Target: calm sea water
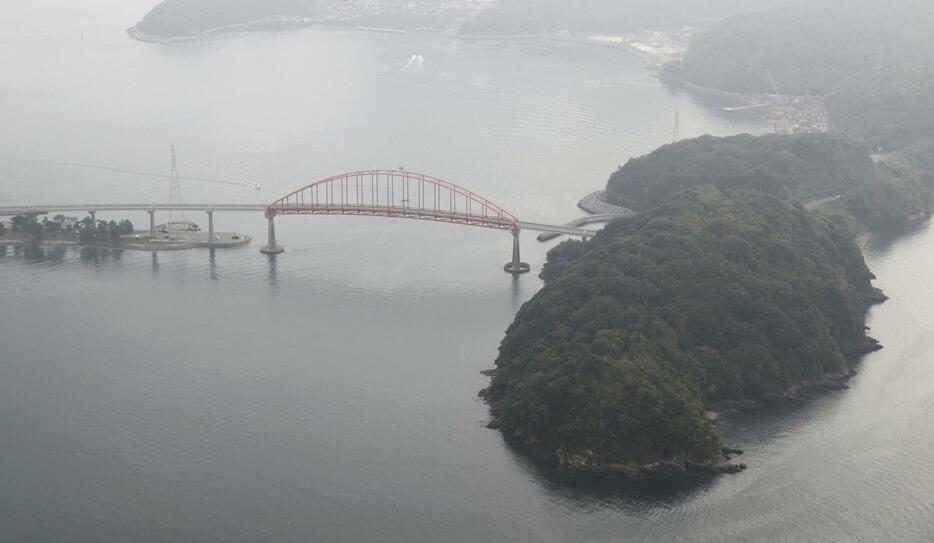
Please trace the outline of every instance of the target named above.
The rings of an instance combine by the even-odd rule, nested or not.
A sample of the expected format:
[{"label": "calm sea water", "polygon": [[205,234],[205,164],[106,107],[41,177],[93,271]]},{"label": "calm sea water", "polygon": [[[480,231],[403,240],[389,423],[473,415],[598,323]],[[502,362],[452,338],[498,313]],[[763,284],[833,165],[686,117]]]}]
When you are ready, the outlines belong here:
[{"label": "calm sea water", "polygon": [[[542,286],[532,274],[515,280],[500,271],[512,246],[509,235],[456,226],[365,218],[295,217],[277,223],[287,253],[270,262],[253,247],[234,251],[166,253],[0,248],[0,541],[836,541],[927,540],[934,536],[934,427],[934,322],[931,318],[934,232],[926,229],[871,247],[869,262],[892,301],[873,310],[869,324],[886,349],[867,358],[851,389],[787,411],[743,417],[723,424],[728,443],[746,449],[747,473],[708,481],[626,484],[562,481],[542,472],[486,428],[487,408],[475,397],[517,308]],[[267,202],[305,183],[351,169],[405,167],[456,181],[499,203],[526,221],[562,221],[575,217],[577,198],[601,187],[615,166],[670,140],[677,109],[683,136],[765,131],[758,120],[724,116],[714,106],[661,87],[636,60],[615,50],[542,42],[465,42],[433,34],[387,35],[329,28],[239,36],[173,47],[132,42],[121,33],[147,10],[148,0],[0,2],[6,15],[0,23],[0,201],[10,203],[167,200],[167,180],[50,164],[75,162],[162,173],[169,171],[169,144],[176,143],[182,175],[256,180],[264,190],[197,182],[182,185],[186,201]],[[217,214],[218,227],[263,237],[262,216]],[[524,260],[539,268],[549,247],[523,236]],[[420,69],[403,69],[416,53],[426,60]]]}]

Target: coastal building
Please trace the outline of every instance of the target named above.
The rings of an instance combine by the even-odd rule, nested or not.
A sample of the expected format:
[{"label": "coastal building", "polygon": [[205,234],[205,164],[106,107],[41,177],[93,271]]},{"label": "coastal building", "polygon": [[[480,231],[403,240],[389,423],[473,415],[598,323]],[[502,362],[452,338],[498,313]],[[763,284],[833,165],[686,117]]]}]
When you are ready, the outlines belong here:
[{"label": "coastal building", "polygon": [[176,221],[158,225],[155,229],[161,232],[196,232],[200,231],[200,227],[196,223],[188,221]]}]

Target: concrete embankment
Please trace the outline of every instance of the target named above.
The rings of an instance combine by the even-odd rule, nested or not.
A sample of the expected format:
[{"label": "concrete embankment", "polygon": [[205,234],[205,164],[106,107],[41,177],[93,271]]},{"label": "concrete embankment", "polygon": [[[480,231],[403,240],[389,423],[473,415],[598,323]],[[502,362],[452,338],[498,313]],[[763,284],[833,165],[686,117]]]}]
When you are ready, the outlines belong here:
[{"label": "concrete embankment", "polygon": [[[564,224],[561,226],[574,227],[581,227],[591,224],[607,223],[617,218],[637,215],[633,210],[605,202],[605,191],[601,190],[587,195],[579,201],[578,207],[590,214]],[[543,242],[551,240],[559,236],[561,234],[545,232],[538,235],[536,240]]]},{"label": "concrete embankment", "polygon": [[582,198],[578,203],[578,207],[587,212],[593,215],[612,214],[623,216],[634,214],[634,210],[612,204],[606,201],[606,190],[600,190],[589,194]]}]

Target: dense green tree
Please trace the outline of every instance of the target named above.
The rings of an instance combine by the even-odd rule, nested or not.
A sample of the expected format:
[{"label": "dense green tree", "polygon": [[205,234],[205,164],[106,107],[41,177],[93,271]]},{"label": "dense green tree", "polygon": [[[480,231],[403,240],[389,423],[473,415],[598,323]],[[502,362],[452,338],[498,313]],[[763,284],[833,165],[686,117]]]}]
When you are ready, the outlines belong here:
[{"label": "dense green tree", "polygon": [[44,229],[43,224],[39,222],[36,215],[18,215],[11,218],[12,227],[12,231],[26,239],[36,241],[41,241],[44,237]]},{"label": "dense green tree", "polygon": [[61,232],[61,228],[60,224],[54,221],[50,221],[47,217],[43,217],[42,224],[43,229],[46,236],[53,239],[58,238]]}]

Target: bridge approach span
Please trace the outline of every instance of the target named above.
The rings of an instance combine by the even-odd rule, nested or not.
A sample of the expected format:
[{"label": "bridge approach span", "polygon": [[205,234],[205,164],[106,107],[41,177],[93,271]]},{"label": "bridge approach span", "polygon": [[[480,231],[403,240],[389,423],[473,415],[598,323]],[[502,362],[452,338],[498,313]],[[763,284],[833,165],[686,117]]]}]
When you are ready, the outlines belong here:
[{"label": "bridge approach span", "polygon": [[[270,206],[266,204],[187,204],[149,203],[105,204],[92,203],[88,204],[61,204],[37,205],[0,206],[0,217],[19,215],[42,215],[62,213],[115,212],[183,211],[198,212],[241,212],[266,213]],[[598,231],[590,229],[533,222],[516,221],[514,224],[520,229],[586,238],[593,237]],[[334,209],[321,209],[307,214],[324,214],[373,215],[368,213],[339,213]],[[385,215],[388,216],[402,216],[404,212],[412,211],[403,208],[399,210],[399,215]]]},{"label": "bridge approach span", "polygon": [[271,204],[100,203],[0,206],[0,216],[28,214],[54,214],[70,212],[85,212],[94,217],[97,212],[144,211],[149,213],[151,237],[155,236],[155,212],[160,211],[199,211],[208,213],[209,239],[213,239],[213,212],[263,212],[268,220],[268,244],[260,250],[273,256],[285,250],[276,241],[274,219],[280,215],[333,215],[366,216],[422,220],[510,231],[513,236],[513,258],[504,268],[509,273],[525,273],[531,268],[519,259],[519,234],[522,229],[558,235],[568,235],[586,239],[594,236],[597,231],[577,226],[519,221],[516,217],[491,201],[469,190],[439,178],[400,169],[396,170],[365,170],[342,174],[309,184],[290,193]]}]

